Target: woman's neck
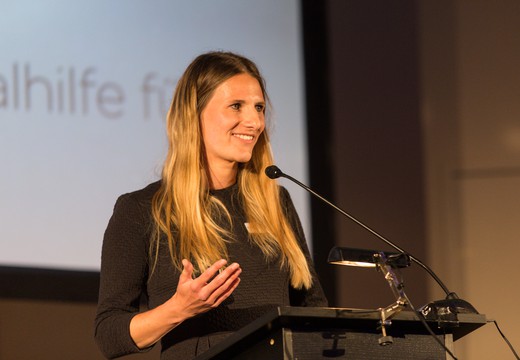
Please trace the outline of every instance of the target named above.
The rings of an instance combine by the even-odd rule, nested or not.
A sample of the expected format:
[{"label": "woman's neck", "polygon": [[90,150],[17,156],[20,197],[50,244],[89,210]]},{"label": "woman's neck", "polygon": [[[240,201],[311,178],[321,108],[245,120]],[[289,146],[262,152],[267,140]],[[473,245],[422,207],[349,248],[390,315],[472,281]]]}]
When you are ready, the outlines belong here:
[{"label": "woman's neck", "polygon": [[208,176],[210,183],[210,189],[215,190],[223,189],[231,186],[236,183],[238,168],[237,162],[224,166],[208,166]]}]

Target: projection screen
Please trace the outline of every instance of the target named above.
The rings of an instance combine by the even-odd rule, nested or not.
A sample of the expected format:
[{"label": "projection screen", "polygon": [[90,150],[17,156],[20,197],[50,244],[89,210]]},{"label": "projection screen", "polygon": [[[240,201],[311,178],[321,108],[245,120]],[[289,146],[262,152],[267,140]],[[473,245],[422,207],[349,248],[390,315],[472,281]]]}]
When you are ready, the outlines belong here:
[{"label": "projection screen", "polygon": [[[230,50],[246,55],[257,63],[265,76],[273,108],[270,126],[277,166],[304,182],[307,178],[307,151],[305,139],[303,57],[299,1],[295,0],[144,1],[132,0],[42,0],[36,1],[18,0],[3,3],[0,18],[0,162],[0,266],[7,266],[72,270],[99,270],[103,234],[116,199],[120,194],[138,189],[159,178],[166,147],[164,121],[174,86],[184,68],[199,53],[211,50]],[[291,193],[307,233],[310,237],[308,199],[302,190],[283,182]]]}]

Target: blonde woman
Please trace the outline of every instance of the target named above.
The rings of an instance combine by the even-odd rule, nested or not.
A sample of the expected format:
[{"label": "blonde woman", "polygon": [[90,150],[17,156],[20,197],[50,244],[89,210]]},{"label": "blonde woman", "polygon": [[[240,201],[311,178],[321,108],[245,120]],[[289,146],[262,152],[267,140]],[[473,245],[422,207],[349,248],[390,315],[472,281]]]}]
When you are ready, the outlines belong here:
[{"label": "blonde woman", "polygon": [[[273,162],[268,135],[265,129],[265,116],[268,102],[264,81],[255,64],[242,56],[226,52],[211,52],[198,56],[188,67],[177,85],[167,120],[169,148],[161,180],[135,192],[123,195],[118,200],[104,236],[102,259],[100,292],[95,328],[95,337],[103,353],[109,358],[144,351],[161,341],[161,359],[190,359],[203,352],[230,333],[236,331],[276,306],[326,306],[327,302],[313,268],[297,213],[286,190],[264,175],[264,169]],[[145,310],[140,305],[143,298],[148,302]]]}]

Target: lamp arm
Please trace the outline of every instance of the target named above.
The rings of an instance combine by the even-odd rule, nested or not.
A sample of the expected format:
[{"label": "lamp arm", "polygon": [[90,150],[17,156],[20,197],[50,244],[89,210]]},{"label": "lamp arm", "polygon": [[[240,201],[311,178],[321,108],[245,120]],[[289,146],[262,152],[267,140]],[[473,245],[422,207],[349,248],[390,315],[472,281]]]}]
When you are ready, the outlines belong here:
[{"label": "lamp arm", "polygon": [[404,284],[401,278],[400,273],[398,269],[391,266],[384,252],[379,252],[373,255],[376,262],[377,268],[381,271],[388,283],[397,300],[397,303],[402,303],[403,307],[407,305],[406,295],[404,292]]},{"label": "lamp arm", "polygon": [[382,273],[389,284],[394,294],[397,299],[396,302],[384,308],[379,309],[381,319],[380,322],[380,327],[382,332],[382,336],[379,340],[379,344],[383,346],[389,345],[393,343],[393,339],[392,336],[388,336],[386,332],[386,326],[389,326],[391,323],[390,319],[403,310],[408,304],[406,296],[404,292],[404,286],[403,282],[397,274],[398,270],[397,268],[393,268],[389,263],[384,252],[380,252],[373,255],[376,262],[377,267]]},{"label": "lamp arm", "polygon": [[379,310],[381,317],[381,322],[387,324],[388,320],[390,320],[407,306],[407,304],[406,300],[400,299],[394,303],[384,308],[380,308]]}]

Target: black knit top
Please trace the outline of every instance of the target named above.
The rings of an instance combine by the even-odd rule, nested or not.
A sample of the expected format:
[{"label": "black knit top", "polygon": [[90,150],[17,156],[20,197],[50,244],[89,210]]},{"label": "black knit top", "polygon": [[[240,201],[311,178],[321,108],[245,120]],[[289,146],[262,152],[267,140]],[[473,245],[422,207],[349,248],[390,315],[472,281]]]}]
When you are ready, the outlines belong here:
[{"label": "black knit top", "polygon": [[[153,194],[159,189],[160,183],[156,182],[139,191],[123,195],[118,199],[104,236],[102,255],[100,291],[95,326],[95,338],[101,350],[108,359],[142,351],[134,343],[129,332],[130,320],[141,310],[156,307],[175,294],[180,272],[172,265],[167,244],[161,244],[158,261],[154,273],[150,276],[149,244],[152,224],[151,205]],[[232,231],[234,239],[228,243],[229,263],[238,262],[242,269],[240,286],[217,308],[185,321],[161,338],[161,359],[190,359],[202,353],[231,333],[239,329],[277,306],[327,306],[327,302],[314,270],[301,225],[288,192],[281,187],[282,205],[307,259],[314,282],[310,290],[296,290],[291,287],[288,269],[281,268],[278,261],[268,262],[259,248],[250,242],[244,212],[238,197],[238,188],[236,184],[226,189],[212,191],[211,195],[220,198],[233,218]]]}]

